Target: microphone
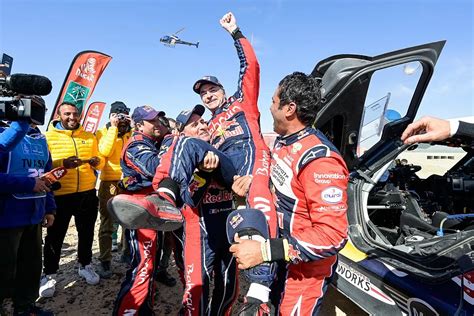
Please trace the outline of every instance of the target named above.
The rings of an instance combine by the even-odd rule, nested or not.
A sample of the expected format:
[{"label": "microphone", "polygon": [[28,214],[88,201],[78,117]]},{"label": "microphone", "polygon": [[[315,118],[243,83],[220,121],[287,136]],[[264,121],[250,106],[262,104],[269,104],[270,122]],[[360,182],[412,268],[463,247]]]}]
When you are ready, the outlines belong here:
[{"label": "microphone", "polygon": [[27,74],[14,74],[5,78],[6,87],[11,90],[18,94],[29,95],[48,95],[52,89],[52,85],[50,80],[44,76]]}]

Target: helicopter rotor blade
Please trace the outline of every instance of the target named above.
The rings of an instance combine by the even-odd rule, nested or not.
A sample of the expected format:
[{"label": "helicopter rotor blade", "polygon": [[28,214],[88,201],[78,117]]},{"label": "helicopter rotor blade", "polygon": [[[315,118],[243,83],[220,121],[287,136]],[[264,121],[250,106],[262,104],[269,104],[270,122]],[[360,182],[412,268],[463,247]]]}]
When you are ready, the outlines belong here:
[{"label": "helicopter rotor blade", "polygon": [[173,34],[176,35],[185,29],[185,27],[182,28],[178,30],[178,31]]}]

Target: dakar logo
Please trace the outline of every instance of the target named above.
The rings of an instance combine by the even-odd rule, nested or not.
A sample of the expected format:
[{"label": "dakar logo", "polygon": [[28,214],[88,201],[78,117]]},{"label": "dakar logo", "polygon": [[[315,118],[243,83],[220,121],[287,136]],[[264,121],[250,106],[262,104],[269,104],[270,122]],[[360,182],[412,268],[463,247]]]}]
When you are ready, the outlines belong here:
[{"label": "dakar logo", "polygon": [[95,105],[91,112],[91,115],[98,117],[100,114],[100,109],[98,105]]},{"label": "dakar logo", "polygon": [[294,145],[293,143],[292,149],[292,153],[294,154],[301,150],[302,148],[302,144],[300,143],[295,143]]},{"label": "dakar logo", "polygon": [[83,64],[76,69],[76,75],[91,82],[94,81],[96,72],[95,67],[96,63],[96,59],[91,57],[87,59],[86,63]]}]

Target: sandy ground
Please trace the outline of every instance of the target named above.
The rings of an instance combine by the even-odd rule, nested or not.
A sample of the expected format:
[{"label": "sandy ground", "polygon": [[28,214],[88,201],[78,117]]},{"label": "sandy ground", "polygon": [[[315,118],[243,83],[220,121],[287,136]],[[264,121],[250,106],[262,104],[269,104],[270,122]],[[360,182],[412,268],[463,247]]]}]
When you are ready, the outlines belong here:
[{"label": "sandy ground", "polygon": [[[109,280],[102,279],[98,285],[91,286],[78,276],[77,271],[76,257],[77,235],[73,219],[63,245],[60,267],[57,276],[56,295],[52,298],[38,300],[38,305],[52,311],[57,315],[110,315],[113,308],[113,303],[126,271],[126,265],[120,262],[120,252],[113,253],[113,270],[114,274]],[[177,315],[180,305],[182,289],[179,282],[175,287],[168,287],[157,282],[158,288],[154,308],[156,315]],[[330,287],[320,315],[367,315],[357,307],[357,306]],[[98,265],[98,242],[95,241],[93,251],[94,255],[93,263]],[[173,260],[170,264],[169,272],[178,279],[177,269]],[[243,300],[242,294],[241,294],[234,309],[235,314]],[[241,293],[246,289],[247,282],[241,280]],[[96,237],[98,231],[99,219],[96,224]],[[12,309],[10,304],[6,304],[6,310]]]}]

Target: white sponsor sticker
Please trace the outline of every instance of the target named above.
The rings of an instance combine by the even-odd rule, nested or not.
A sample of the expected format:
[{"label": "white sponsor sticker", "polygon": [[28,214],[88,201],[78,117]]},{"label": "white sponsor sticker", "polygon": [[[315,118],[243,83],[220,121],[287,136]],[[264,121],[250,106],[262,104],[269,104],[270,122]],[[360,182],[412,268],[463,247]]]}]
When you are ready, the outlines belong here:
[{"label": "white sponsor sticker", "polygon": [[333,204],[340,203],[338,202],[342,201],[343,196],[343,192],[340,188],[336,187],[330,187],[325,189],[321,192],[321,196],[322,200],[328,203]]}]

